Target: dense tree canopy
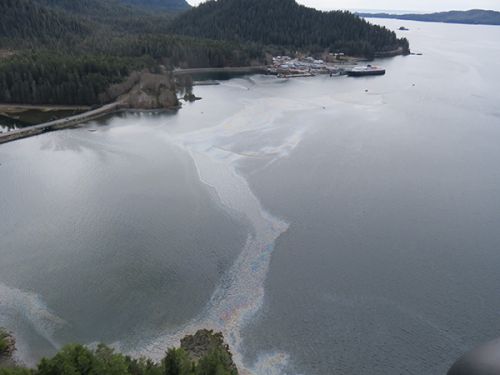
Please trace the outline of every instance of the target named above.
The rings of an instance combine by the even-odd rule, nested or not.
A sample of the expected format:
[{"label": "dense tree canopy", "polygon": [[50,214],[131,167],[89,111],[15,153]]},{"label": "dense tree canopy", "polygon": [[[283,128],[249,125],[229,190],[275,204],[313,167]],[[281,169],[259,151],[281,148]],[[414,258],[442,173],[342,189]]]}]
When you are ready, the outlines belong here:
[{"label": "dense tree canopy", "polygon": [[162,9],[174,11],[180,11],[185,10],[190,8],[190,5],[184,0],[121,0],[124,2],[133,5],[147,8],[156,10],[158,9]]},{"label": "dense tree canopy", "polygon": [[68,14],[62,13],[52,9],[41,6],[30,0],[2,0],[0,3],[0,46],[18,47],[20,43],[26,45],[35,46],[38,44],[48,44],[57,45],[61,43],[68,44],[77,37],[82,37],[90,33],[90,29],[79,19]]},{"label": "dense tree canopy", "polygon": [[221,40],[232,40],[242,42],[254,42],[266,45],[288,46],[298,49],[326,49],[365,56],[380,52],[394,50],[400,47],[408,49],[407,41],[398,39],[395,33],[381,27],[370,24],[352,13],[343,11],[323,12],[297,4],[294,0],[213,0],[202,4],[198,7],[186,12],[176,19],[171,26],[171,31],[195,37],[203,37]]},{"label": "dense tree canopy", "polygon": [[98,103],[98,97],[110,84],[118,82],[126,78],[134,67],[140,67],[145,65],[137,60],[99,55],[92,55],[76,56],[43,51],[19,55],[0,62],[0,102],[9,102],[39,104],[86,104],[90,105]]},{"label": "dense tree canopy", "polygon": [[0,375],[237,375],[238,373],[233,364],[229,353],[221,348],[214,349],[197,362],[191,360],[183,349],[169,349],[165,357],[159,364],[145,358],[135,359],[121,354],[102,344],[93,350],[81,345],[69,345],[60,350],[54,357],[42,359],[34,370],[21,367],[13,368],[0,368]]},{"label": "dense tree canopy", "polygon": [[171,17],[167,14],[152,15],[146,12],[136,11],[126,6],[111,7],[116,0],[6,0],[0,4],[0,47],[17,50],[12,58],[0,59],[0,102],[34,104],[100,104],[99,96],[109,85],[123,80],[134,70],[150,69],[159,64],[172,68],[176,66],[189,67],[200,67],[246,65],[253,59],[258,60],[263,57],[261,48],[241,45],[237,43],[176,36],[164,33]]}]

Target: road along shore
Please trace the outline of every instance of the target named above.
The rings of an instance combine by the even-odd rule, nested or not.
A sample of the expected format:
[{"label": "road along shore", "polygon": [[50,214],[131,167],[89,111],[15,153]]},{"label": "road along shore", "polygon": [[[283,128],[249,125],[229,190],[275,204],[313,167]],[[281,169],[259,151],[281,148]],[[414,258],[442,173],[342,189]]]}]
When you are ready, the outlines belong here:
[{"label": "road along shore", "polygon": [[37,135],[50,131],[72,127],[84,122],[96,119],[104,115],[112,113],[125,107],[124,103],[120,101],[105,105],[99,108],[76,115],[61,119],[37,125],[22,128],[10,131],[4,133],[0,133],[0,144],[9,142],[20,139]]}]

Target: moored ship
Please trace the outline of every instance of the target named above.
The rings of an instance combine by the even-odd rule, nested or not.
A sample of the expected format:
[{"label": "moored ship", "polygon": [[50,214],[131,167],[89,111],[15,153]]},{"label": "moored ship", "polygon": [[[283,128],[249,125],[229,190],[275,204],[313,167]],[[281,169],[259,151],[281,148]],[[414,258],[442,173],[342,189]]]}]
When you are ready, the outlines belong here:
[{"label": "moored ship", "polygon": [[347,71],[347,75],[350,76],[354,77],[371,76],[384,75],[386,72],[386,70],[380,67],[369,65],[365,66],[354,67],[353,69]]}]

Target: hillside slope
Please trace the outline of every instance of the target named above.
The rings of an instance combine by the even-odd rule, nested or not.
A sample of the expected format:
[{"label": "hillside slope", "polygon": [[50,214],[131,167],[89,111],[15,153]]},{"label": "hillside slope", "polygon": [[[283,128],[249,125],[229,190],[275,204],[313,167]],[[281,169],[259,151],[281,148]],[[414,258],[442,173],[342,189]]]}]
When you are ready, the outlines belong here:
[{"label": "hillside slope", "polygon": [[[135,71],[149,71],[155,74],[164,69],[260,65],[264,64],[268,53],[301,52],[306,53],[339,52],[371,58],[385,51],[409,52],[407,39],[398,39],[394,33],[382,27],[372,25],[349,12],[322,12],[299,5],[293,0],[227,0],[209,1],[196,8],[184,11],[174,18],[172,11],[150,9],[145,4],[183,4],[183,0],[1,0],[0,8],[0,103],[90,105],[106,103],[115,99],[109,95],[104,98],[103,94],[109,87],[123,82]],[[131,1],[138,5],[124,4]]]},{"label": "hillside slope", "polygon": [[1,0],[0,5],[0,103],[34,104],[85,105],[103,104],[114,100],[117,96],[103,95],[109,87],[125,81],[133,72],[146,70],[156,73],[161,70],[160,65],[168,68],[183,67],[241,66],[265,59],[262,50],[236,43],[178,36],[169,34],[167,29],[172,16],[168,11],[153,12],[137,9],[118,0]]},{"label": "hillside slope", "polygon": [[139,7],[146,9],[156,10],[179,11],[187,10],[191,6],[184,0],[120,0],[123,2],[134,6]]},{"label": "hillside slope", "polygon": [[299,49],[340,51],[356,55],[371,56],[378,52],[390,51],[400,48],[406,52],[410,49],[406,40],[397,39],[394,33],[382,27],[373,25],[348,12],[335,11],[331,12],[323,12],[297,4],[294,0],[220,0],[203,3],[197,7],[185,12],[174,20],[171,26],[171,32],[197,37],[203,37],[220,40],[232,40],[242,42],[253,42],[265,45],[285,46]]},{"label": "hillside slope", "polygon": [[[132,33],[153,32],[167,32],[167,25],[176,12],[165,7],[160,11],[145,6],[128,4],[128,0],[28,0],[35,4],[51,11],[56,11],[70,18],[78,18],[86,24],[90,25],[94,32],[98,29],[105,29],[108,31],[117,31],[128,34]],[[176,3],[177,0],[164,0],[165,4]]]},{"label": "hillside slope", "polygon": [[76,17],[48,8],[28,0],[2,0],[0,3],[0,48],[4,44],[11,44],[15,45],[20,41],[31,41],[39,43],[44,43],[55,40],[68,40],[75,36],[81,36],[88,35],[90,31],[89,27]]},{"label": "hillside slope", "polygon": [[157,11],[170,11],[175,12],[191,8],[185,0],[33,0],[42,5],[52,8],[57,8],[65,10],[78,15],[92,15],[96,16],[113,12],[117,15],[125,13],[131,15],[139,11],[139,14],[146,12]]}]

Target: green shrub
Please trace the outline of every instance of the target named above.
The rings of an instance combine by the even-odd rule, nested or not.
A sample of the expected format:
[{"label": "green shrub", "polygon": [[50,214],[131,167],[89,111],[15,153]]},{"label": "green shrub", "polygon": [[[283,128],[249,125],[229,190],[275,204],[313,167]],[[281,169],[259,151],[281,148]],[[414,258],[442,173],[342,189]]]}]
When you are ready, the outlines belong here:
[{"label": "green shrub", "polygon": [[12,368],[0,368],[0,375],[33,375],[33,371],[32,370],[20,367],[14,367]]},{"label": "green shrub", "polygon": [[238,375],[237,371],[232,364],[232,360],[227,352],[221,349],[215,349],[199,361],[198,366],[197,364],[195,375]]},{"label": "green shrub", "polygon": [[120,354],[115,354],[113,349],[100,344],[97,349],[93,351],[81,345],[68,345],[52,358],[48,359],[44,358],[38,366],[37,375],[99,375],[103,374],[112,375],[119,375],[128,374],[128,367],[124,356]]},{"label": "green shrub", "polygon": [[9,348],[8,335],[6,331],[2,328],[0,328],[0,356],[5,353],[8,349]]},{"label": "green shrub", "polygon": [[[146,358],[135,359],[116,352],[111,348],[103,344],[98,345],[94,350],[78,344],[64,346],[53,358],[43,358],[39,363],[36,369],[18,368],[10,368],[0,369],[0,375],[238,375],[237,371],[228,352],[220,347],[211,351],[197,362],[190,359],[186,351],[181,348],[172,348],[168,350],[165,357],[161,363],[156,363]],[[0,333],[0,343],[9,336],[3,329]]]},{"label": "green shrub", "polygon": [[182,348],[178,349],[172,348],[169,349],[163,362],[165,370],[165,375],[194,375],[194,370],[195,366],[189,359],[187,354]]}]

